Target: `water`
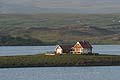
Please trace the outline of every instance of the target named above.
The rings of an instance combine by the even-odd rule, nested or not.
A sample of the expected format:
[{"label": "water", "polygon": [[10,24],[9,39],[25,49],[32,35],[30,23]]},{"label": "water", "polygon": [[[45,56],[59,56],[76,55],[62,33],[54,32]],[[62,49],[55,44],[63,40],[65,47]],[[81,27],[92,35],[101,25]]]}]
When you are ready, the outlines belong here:
[{"label": "water", "polygon": [[[120,66],[111,66],[107,67],[103,66],[104,67],[47,67],[29,68],[8,68],[0,69],[0,80],[120,80]],[[1,46],[0,49],[0,56],[11,55],[24,55],[29,54],[27,55],[42,53],[53,51],[54,51],[55,46]],[[107,54],[116,54],[120,55],[120,45],[93,45],[93,52]]]},{"label": "water", "polygon": [[117,67],[48,67],[32,68],[12,68],[0,69],[0,80],[120,80],[120,67],[116,66]]},{"label": "water", "polygon": [[13,55],[28,55],[37,54],[49,52],[54,51],[55,46],[0,46],[0,56],[4,56]]},{"label": "water", "polygon": [[[0,56],[16,55],[28,55],[37,54],[49,52],[54,51],[55,47],[56,46],[0,46]],[[116,55],[114,54],[120,55],[120,45],[93,45],[93,52],[97,53],[106,54],[111,54]]]},{"label": "water", "polygon": [[95,52],[103,54],[107,54],[120,55],[120,45],[93,45],[93,52]]}]

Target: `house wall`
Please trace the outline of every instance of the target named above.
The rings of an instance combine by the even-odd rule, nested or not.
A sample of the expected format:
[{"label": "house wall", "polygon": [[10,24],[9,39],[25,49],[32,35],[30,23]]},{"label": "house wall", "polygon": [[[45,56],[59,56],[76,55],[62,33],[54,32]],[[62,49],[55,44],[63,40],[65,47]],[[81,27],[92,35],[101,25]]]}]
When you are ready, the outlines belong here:
[{"label": "house wall", "polygon": [[76,54],[88,53],[92,53],[92,49],[90,48],[79,48],[78,50],[78,47],[76,51],[76,48],[73,49],[75,49],[73,53]]},{"label": "house wall", "polygon": [[56,54],[62,54],[62,48],[61,47],[57,47],[56,50]]},{"label": "house wall", "polygon": [[80,44],[78,43],[76,44],[75,44],[73,48],[74,50],[74,52],[72,53],[76,54],[80,54],[82,50],[82,48]]},{"label": "house wall", "polygon": [[80,48],[80,53],[83,53],[83,48]]},{"label": "house wall", "polygon": [[92,49],[90,48],[84,48],[82,53],[92,53]]}]

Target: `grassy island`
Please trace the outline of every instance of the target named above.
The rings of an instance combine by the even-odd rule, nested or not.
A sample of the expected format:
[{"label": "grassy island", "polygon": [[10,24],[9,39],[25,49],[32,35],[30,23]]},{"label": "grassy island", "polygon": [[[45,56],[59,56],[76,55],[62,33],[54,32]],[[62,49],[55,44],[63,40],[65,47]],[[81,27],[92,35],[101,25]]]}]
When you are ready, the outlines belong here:
[{"label": "grassy island", "polygon": [[0,68],[11,68],[26,67],[68,67],[66,66],[70,67],[75,66],[75,67],[80,66],[120,66],[120,55],[75,55],[71,54],[67,55],[69,54],[61,55],[51,55],[40,54],[36,55],[29,55],[13,56],[1,56],[0,59]]}]

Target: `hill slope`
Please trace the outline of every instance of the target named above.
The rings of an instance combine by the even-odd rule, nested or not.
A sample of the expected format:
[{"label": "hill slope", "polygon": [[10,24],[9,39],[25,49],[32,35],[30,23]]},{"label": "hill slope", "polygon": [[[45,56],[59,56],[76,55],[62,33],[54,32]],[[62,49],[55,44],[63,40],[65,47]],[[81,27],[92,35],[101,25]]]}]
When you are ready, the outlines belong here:
[{"label": "hill slope", "polygon": [[[106,14],[102,15],[90,14],[82,15],[84,14],[36,14],[32,15],[16,14],[1,14],[0,17],[0,45],[8,45],[7,42],[10,45],[12,45],[14,40],[14,45],[20,45],[19,43],[21,43],[18,38],[21,38],[23,42],[29,42],[21,45],[39,45],[40,45],[64,43],[68,44],[69,43],[73,43],[80,40],[89,40],[91,43],[96,44],[120,44],[120,19],[119,14]],[[6,41],[3,44],[2,40]],[[12,38],[13,40],[10,39]],[[8,37],[9,36],[11,37]],[[5,38],[6,37],[8,38]],[[37,44],[34,44],[35,43]]]}]

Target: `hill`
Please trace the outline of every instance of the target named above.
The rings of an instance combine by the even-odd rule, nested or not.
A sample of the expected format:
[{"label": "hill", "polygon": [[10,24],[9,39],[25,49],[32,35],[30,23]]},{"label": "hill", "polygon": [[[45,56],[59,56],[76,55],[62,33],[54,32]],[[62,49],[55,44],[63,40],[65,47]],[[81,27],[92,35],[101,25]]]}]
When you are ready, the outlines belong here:
[{"label": "hill", "polygon": [[[28,14],[30,15],[24,14],[0,14],[0,45],[23,45],[45,45],[62,43],[66,44],[73,43],[80,40],[88,40],[93,44],[120,44],[120,15],[118,14],[51,14],[43,13],[45,14],[40,13],[42,14]],[[24,42],[26,43],[23,43]]]}]

